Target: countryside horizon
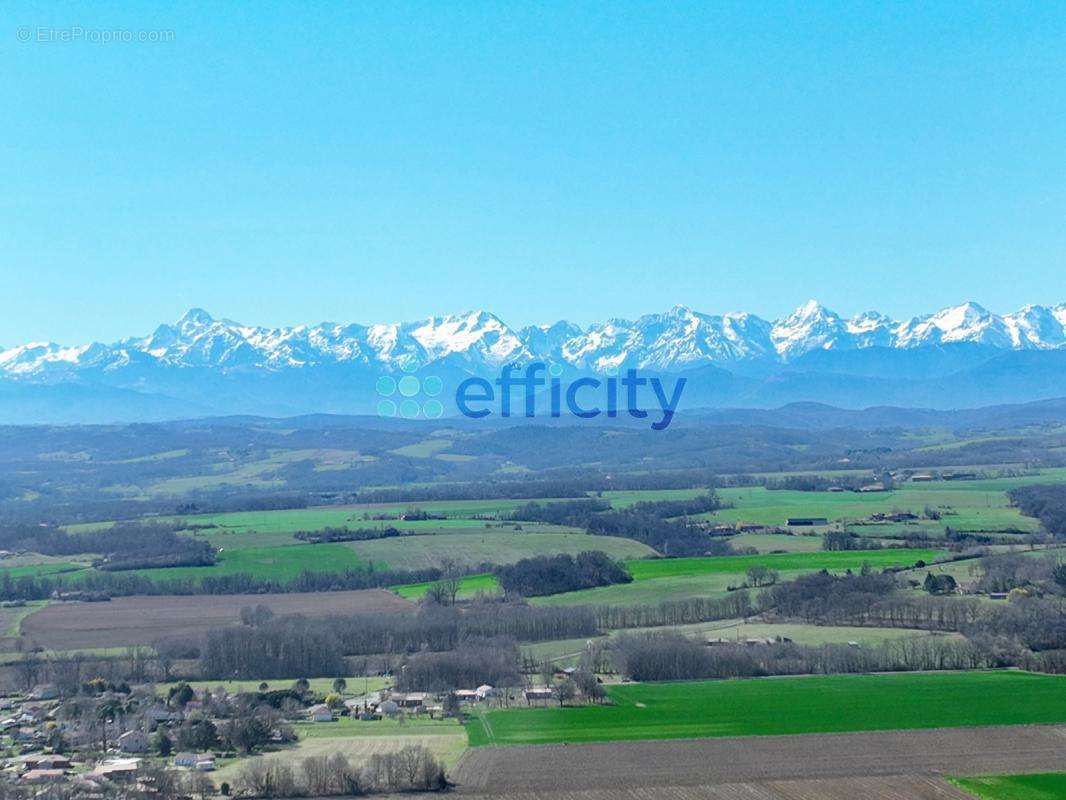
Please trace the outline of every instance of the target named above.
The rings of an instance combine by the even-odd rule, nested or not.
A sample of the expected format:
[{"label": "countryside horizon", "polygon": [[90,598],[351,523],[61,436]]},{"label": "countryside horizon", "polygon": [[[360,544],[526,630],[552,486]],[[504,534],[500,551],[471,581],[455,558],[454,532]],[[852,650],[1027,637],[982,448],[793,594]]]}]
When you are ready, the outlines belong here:
[{"label": "countryside horizon", "polygon": [[134,0],[73,4],[11,0],[0,40],[4,212],[0,272],[7,302],[0,318],[0,797],[13,800],[240,800],[449,797],[459,800],[1066,800],[1066,184],[1058,167],[1066,142],[1066,9],[1056,4],[966,4],[518,3],[170,5]]}]

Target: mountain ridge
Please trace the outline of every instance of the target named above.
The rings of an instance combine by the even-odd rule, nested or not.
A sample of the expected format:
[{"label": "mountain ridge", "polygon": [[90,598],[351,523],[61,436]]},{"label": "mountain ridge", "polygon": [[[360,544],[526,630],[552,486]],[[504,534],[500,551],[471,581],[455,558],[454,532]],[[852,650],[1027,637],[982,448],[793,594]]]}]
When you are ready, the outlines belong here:
[{"label": "mountain ridge", "polygon": [[111,344],[96,342],[75,345],[35,342],[0,350],[0,378],[18,380],[96,369],[111,371],[138,366],[211,367],[226,371],[248,369],[279,370],[331,364],[357,364],[395,371],[412,358],[421,366],[449,358],[472,369],[497,367],[508,361],[542,359],[562,362],[572,368],[597,372],[630,367],[674,372],[706,364],[731,365],[751,360],[787,365],[814,351],[858,350],[878,347],[907,350],[959,343],[978,344],[1005,350],[1052,350],[1066,348],[1066,302],[1055,306],[1029,305],[1006,315],[997,315],[972,301],[901,321],[871,310],[846,319],[813,299],[781,319],[771,321],[743,311],[712,315],[678,305],[664,313],[644,315],[632,321],[616,318],[582,327],[566,321],[514,329],[490,311],[472,311],[402,323],[371,324],[326,322],[273,328],[244,325],[193,307],[173,325],[161,324],[148,336],[125,338]]},{"label": "mountain ridge", "polygon": [[457,413],[449,395],[467,376],[494,379],[503,364],[537,359],[557,364],[565,381],[580,375],[609,375],[628,368],[687,382],[682,409],[736,407],[765,408],[796,402],[821,402],[849,408],[886,404],[940,408],[964,408],[1066,396],[1066,306],[1029,306],[1002,317],[970,302],[899,322],[872,310],[847,319],[812,300],[774,322],[743,311],[711,316],[684,306],[630,320],[616,318],[582,327],[564,321],[515,329],[488,311],[474,311],[395,324],[325,323],[268,328],[217,319],[198,307],[144,336],[70,346],[38,342],[0,350],[0,423],[43,423],[156,421],[181,417],[244,414],[282,417],[310,413],[373,413],[380,403],[374,386],[381,375],[410,372],[435,377],[446,390],[439,398],[447,415]]}]

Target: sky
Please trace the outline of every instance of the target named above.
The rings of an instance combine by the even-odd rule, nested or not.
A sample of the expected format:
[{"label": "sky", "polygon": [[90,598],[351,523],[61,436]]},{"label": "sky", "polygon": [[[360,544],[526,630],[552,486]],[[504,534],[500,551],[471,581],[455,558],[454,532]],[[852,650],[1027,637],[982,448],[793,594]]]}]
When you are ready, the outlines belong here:
[{"label": "sky", "polygon": [[5,3],[0,37],[0,346],[41,339],[69,343],[142,334],[196,306],[250,324],[401,321],[483,307],[515,326],[565,318],[578,323],[662,311],[680,303],[711,314],[744,309],[774,319],[814,296],[843,315],[873,308],[902,318],[971,299],[995,311],[1066,300],[1066,8],[1056,3],[517,2],[115,3]]}]

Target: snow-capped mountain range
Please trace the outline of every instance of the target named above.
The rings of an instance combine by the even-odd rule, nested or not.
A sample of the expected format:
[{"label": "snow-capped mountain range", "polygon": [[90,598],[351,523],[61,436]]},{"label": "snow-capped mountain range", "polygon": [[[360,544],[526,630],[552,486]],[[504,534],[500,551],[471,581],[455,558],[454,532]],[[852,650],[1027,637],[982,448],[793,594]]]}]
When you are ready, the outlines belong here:
[{"label": "snow-capped mountain range", "polygon": [[770,321],[749,313],[704,314],[682,306],[634,320],[613,319],[583,327],[565,322],[514,329],[492,313],[481,311],[395,324],[326,323],[277,328],[247,326],[193,308],[173,325],[163,324],[150,334],[107,344],[30,343],[0,350],[0,423],[128,421],[231,414],[374,413],[376,377],[414,367],[454,386],[466,375],[494,376],[504,363],[537,359],[557,363],[568,373],[605,373],[633,367],[658,373],[687,375],[686,407],[773,406],[795,401],[817,401],[845,407],[892,405],[940,408],[969,407],[1066,396],[1066,306],[1029,306],[1002,316],[971,302],[902,321],[871,311],[847,319],[812,300],[782,319]]},{"label": "snow-capped mountain range", "polygon": [[281,328],[253,327],[211,316],[201,309],[191,309],[175,325],[160,325],[151,335],[114,342],[66,346],[50,343],[32,343],[0,350],[0,376],[23,381],[87,370],[113,372],[142,367],[198,367],[221,371],[280,370],[347,364],[392,370],[413,357],[421,366],[444,360],[476,370],[516,360],[546,359],[593,372],[629,367],[675,372],[705,365],[729,366],[744,361],[792,362],[811,351],[874,348],[911,349],[967,342],[1007,350],[1048,350],[1066,347],[1066,303],[1053,307],[1031,305],[1001,317],[972,302],[899,322],[877,312],[868,312],[846,319],[812,300],[782,319],[771,322],[749,313],[704,314],[679,305],[666,313],[645,315],[634,321],[614,318],[585,328],[566,322],[515,329],[491,313],[480,311],[406,323],[370,325],[325,323]]}]

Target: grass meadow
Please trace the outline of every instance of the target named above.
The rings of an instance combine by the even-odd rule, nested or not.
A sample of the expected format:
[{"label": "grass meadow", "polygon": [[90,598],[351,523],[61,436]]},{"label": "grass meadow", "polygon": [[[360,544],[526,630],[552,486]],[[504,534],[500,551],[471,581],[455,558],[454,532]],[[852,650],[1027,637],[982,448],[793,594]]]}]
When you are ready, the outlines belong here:
[{"label": "grass meadow", "polygon": [[1061,800],[1066,797],[1066,772],[1019,775],[1000,775],[964,778],[954,778],[950,781],[981,800]]},{"label": "grass meadow", "polygon": [[786,490],[770,490],[763,487],[725,488],[718,490],[719,496],[733,506],[700,516],[724,524],[740,523],[783,526],[790,516],[824,517],[830,522],[857,521],[869,518],[873,514],[903,510],[921,514],[927,507],[939,510],[943,516],[934,527],[972,531],[1037,530],[1038,523],[1010,506],[1006,491],[1027,482],[1040,482],[1038,475],[1032,480],[1013,478],[953,482],[909,483],[893,491],[869,493],[841,492],[809,492]]},{"label": "grass meadow", "polygon": [[471,719],[468,726],[472,746],[794,734],[1019,724],[1066,723],[1066,677],[1010,671],[853,675],[618,685],[607,688],[611,705],[495,710]]}]

